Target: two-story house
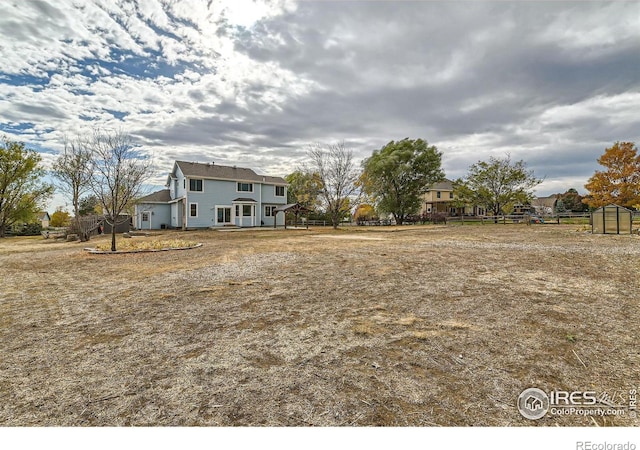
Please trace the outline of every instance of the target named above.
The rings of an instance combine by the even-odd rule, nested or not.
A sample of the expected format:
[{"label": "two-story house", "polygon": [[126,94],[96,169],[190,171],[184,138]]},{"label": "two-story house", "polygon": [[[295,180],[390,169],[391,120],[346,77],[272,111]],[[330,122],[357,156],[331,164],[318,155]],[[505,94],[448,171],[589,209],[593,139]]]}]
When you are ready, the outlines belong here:
[{"label": "two-story house", "polygon": [[421,214],[441,213],[452,216],[460,215],[473,216],[480,216],[485,214],[485,208],[473,205],[467,205],[461,206],[457,204],[452,181],[445,178],[442,182],[435,183],[423,194],[422,203]]},{"label": "two-story house", "polygon": [[[140,229],[186,228],[203,228],[229,226],[247,227],[264,226],[273,226],[276,218],[275,208],[286,204],[287,194],[287,184],[284,178],[260,175],[251,169],[219,165],[214,163],[204,163],[177,161],[167,179],[166,189],[158,191],[140,199],[135,206],[135,226]],[[278,225],[284,225],[284,215],[277,217]]]}]

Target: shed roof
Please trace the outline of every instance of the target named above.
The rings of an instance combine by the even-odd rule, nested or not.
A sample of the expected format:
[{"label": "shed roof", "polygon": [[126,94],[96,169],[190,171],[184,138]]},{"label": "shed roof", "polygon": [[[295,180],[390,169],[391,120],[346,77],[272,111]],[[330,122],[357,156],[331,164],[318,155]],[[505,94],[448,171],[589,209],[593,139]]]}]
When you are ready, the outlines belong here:
[{"label": "shed roof", "polygon": [[171,200],[170,193],[169,189],[164,189],[152,193],[139,199],[137,203],[167,203]]},{"label": "shed roof", "polygon": [[608,204],[610,205],[603,206],[593,211],[594,213],[598,211],[600,211],[604,209],[613,209],[615,208],[624,212],[627,212],[631,214],[633,213],[633,211],[625,207],[617,205],[618,204]]},{"label": "shed roof", "polygon": [[309,212],[312,210],[298,203],[294,203],[292,204],[287,204],[276,207],[274,211],[277,212],[283,211],[286,212],[292,212],[296,213],[303,212]]},{"label": "shed roof", "polygon": [[[196,162],[176,161],[175,165],[178,166],[184,175],[188,177],[198,177],[202,178],[215,179],[239,181],[249,181],[263,183],[269,183],[274,184],[285,185],[288,183],[281,177],[276,177],[256,174],[256,172],[248,168],[225,166],[212,163],[202,163]],[[175,166],[172,175],[175,176]]]}]

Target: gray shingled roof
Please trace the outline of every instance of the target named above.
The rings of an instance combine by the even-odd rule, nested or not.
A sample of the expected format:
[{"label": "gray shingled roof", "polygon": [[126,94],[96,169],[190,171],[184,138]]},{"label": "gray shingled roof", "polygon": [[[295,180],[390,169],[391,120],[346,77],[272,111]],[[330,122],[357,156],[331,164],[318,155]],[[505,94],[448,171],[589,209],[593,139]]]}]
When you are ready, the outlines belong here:
[{"label": "gray shingled roof", "polygon": [[171,200],[170,193],[169,189],[162,189],[164,190],[157,191],[139,199],[138,202],[141,203],[167,203]]},{"label": "gray shingled roof", "polygon": [[[192,177],[238,181],[265,182],[269,183],[286,185],[287,183],[283,178],[279,177],[265,176],[256,174],[252,169],[238,167],[224,166],[213,163],[202,163],[194,162],[176,161],[176,164],[185,176]],[[173,174],[175,177],[175,168]]]},{"label": "gray shingled roof", "polygon": [[428,189],[432,191],[437,190],[453,190],[453,183],[451,180],[445,179],[444,181],[435,183]]}]

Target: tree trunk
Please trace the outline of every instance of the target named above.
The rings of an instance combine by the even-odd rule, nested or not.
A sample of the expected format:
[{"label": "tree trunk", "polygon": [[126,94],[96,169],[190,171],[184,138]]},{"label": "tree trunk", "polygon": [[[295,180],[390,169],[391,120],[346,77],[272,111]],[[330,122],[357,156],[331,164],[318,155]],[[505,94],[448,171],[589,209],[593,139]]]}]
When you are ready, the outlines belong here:
[{"label": "tree trunk", "polygon": [[116,251],[116,229],[115,220],[113,226],[112,224],[111,237],[111,251]]},{"label": "tree trunk", "polygon": [[4,238],[5,236],[5,225],[3,224],[1,225],[0,226],[0,238]]}]

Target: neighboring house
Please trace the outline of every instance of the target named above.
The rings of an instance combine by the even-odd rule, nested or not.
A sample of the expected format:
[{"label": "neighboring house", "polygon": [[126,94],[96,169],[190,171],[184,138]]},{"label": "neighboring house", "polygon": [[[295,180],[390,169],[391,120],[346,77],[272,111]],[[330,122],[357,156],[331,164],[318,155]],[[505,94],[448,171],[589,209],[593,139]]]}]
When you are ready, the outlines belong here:
[{"label": "neighboring house", "polygon": [[537,197],[531,201],[531,205],[536,214],[544,215],[542,214],[555,214],[558,201],[558,195],[552,195],[547,197]]},{"label": "neighboring house", "polygon": [[534,209],[532,205],[528,204],[515,204],[510,214],[517,215],[531,214]]},{"label": "neighboring house", "polygon": [[42,211],[37,214],[37,219],[41,224],[42,228],[47,228],[50,226],[50,222],[51,218],[47,211]]},{"label": "neighboring house", "polygon": [[[140,229],[186,228],[198,228],[219,227],[232,225],[241,227],[274,226],[275,208],[286,204],[287,194],[287,184],[284,178],[260,175],[251,169],[218,165],[214,163],[204,163],[177,161],[167,179],[167,189],[155,192],[138,200],[135,209],[135,226]],[[284,225],[284,214],[278,217],[278,225]]]},{"label": "neighboring house", "polygon": [[454,206],[456,198],[454,192],[452,180],[445,179],[444,181],[433,184],[422,197],[422,203],[421,214],[442,213],[453,216],[457,215],[476,216],[485,215],[485,209],[481,207],[470,205],[466,205],[463,207],[458,207]]}]

